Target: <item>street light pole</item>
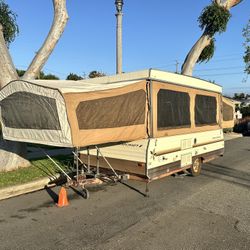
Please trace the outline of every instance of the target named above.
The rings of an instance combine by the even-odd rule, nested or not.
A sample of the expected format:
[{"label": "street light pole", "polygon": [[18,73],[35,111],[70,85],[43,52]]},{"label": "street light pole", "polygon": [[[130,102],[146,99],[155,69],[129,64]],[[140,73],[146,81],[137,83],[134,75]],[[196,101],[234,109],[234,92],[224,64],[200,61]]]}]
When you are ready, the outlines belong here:
[{"label": "street light pole", "polygon": [[123,17],[122,9],[124,2],[123,4],[123,0],[116,0],[115,3],[117,12],[116,15],[117,24],[116,25],[116,72],[117,74],[121,74],[122,72],[122,15]]}]

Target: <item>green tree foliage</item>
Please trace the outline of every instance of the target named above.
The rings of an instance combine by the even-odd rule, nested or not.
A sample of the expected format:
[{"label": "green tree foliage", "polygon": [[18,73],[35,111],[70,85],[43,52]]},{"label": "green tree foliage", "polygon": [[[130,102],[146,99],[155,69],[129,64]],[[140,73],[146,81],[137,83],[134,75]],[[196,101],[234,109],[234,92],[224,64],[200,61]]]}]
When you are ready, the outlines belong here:
[{"label": "green tree foliage", "polygon": [[244,93],[234,93],[233,99],[238,100],[242,100],[246,98],[244,97],[246,97]]},{"label": "green tree foliage", "polygon": [[73,81],[81,80],[84,78],[76,74],[72,73],[71,73],[67,76],[66,80],[75,80]]},{"label": "green tree foliage", "polygon": [[248,117],[250,116],[250,106],[241,106],[243,107],[239,107],[241,108],[239,109],[242,114],[242,116],[243,118]]},{"label": "green tree foliage", "polygon": [[[56,76],[52,74],[45,74],[42,70],[39,75],[36,79],[40,79],[53,80],[59,80],[59,77]],[[16,69],[19,77],[22,77],[25,73],[26,71],[24,70]]]},{"label": "green tree foliage", "polygon": [[15,37],[18,35],[19,31],[19,29],[16,20],[17,14],[10,10],[10,9],[8,5],[2,0],[0,0],[0,24],[2,24],[3,28],[3,33],[5,41],[6,41],[6,45],[9,46],[10,43],[14,41]]},{"label": "green tree foliage", "polygon": [[250,18],[246,26],[243,30],[243,36],[245,39],[245,41],[243,45],[244,45],[245,51],[243,58],[243,59],[245,63],[245,72],[248,74],[250,74]]},{"label": "green tree foliage", "polygon": [[217,33],[221,33],[226,31],[227,24],[231,16],[230,12],[226,9],[213,2],[212,4],[204,8],[199,18],[198,19],[199,23],[199,27],[203,30],[204,29],[206,33],[212,37],[213,36]]},{"label": "green tree foliage", "polygon": [[197,63],[198,61],[198,63],[207,62],[213,57],[215,50],[215,39],[213,38],[208,46],[204,48],[198,59]]},{"label": "green tree foliage", "polygon": [[88,76],[90,78],[94,78],[106,76],[106,74],[102,72],[96,71],[91,71]]},{"label": "green tree foliage", "polygon": [[18,76],[21,77],[25,74],[25,72],[27,71],[23,70],[16,69]]},{"label": "green tree foliage", "polygon": [[199,26],[203,31],[204,29],[204,34],[209,35],[212,39],[210,45],[205,48],[202,52],[198,60],[198,62],[206,62],[210,60],[213,57],[215,49],[215,39],[213,38],[216,33],[221,33],[226,31],[227,24],[231,16],[230,12],[226,9],[213,2],[208,6],[204,8],[201,14],[198,19],[199,25]]},{"label": "green tree foliage", "polygon": [[59,80],[59,77],[56,76],[52,74],[46,74],[48,75],[45,74],[41,77],[40,75],[39,79],[54,80]]},{"label": "green tree foliage", "polygon": [[52,80],[59,80],[59,77],[56,76],[52,74],[46,74],[42,71],[40,71],[39,76],[38,75],[37,79]]}]

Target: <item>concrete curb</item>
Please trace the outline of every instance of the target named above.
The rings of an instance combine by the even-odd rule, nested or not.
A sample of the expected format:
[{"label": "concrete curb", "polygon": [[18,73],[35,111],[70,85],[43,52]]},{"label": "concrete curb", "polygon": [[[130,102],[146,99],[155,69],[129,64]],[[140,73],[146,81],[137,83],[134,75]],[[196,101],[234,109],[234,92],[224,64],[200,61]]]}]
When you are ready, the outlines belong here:
[{"label": "concrete curb", "polygon": [[[55,176],[40,178],[36,180],[22,184],[15,185],[4,188],[0,188],[0,200],[2,200],[28,193],[44,189],[48,184],[54,180],[58,179],[61,176],[58,174],[53,175]],[[50,156],[65,155],[66,155],[70,154],[72,150],[67,148],[63,149],[48,150],[47,152]],[[42,157],[40,156],[44,156],[44,153],[40,151],[36,151],[28,154],[28,158],[29,160],[34,159],[38,159]]]},{"label": "concrete curb", "polygon": [[234,133],[224,133],[224,139],[225,141],[239,138],[243,137],[243,135],[242,134]]},{"label": "concrete curb", "polygon": [[59,177],[59,174],[58,176],[56,175],[53,179],[48,177],[46,177],[36,180],[26,183],[18,185],[16,185],[0,189],[0,200],[2,200],[17,196],[28,193],[40,190],[45,188],[46,184],[47,186],[55,177],[55,179]]}]

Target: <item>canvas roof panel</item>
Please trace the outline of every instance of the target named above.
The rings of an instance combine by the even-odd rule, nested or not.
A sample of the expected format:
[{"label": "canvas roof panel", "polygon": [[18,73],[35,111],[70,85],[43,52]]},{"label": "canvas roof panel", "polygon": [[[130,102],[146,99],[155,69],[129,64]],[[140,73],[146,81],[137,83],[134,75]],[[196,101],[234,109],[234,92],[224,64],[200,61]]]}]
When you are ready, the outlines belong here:
[{"label": "canvas roof panel", "polygon": [[156,91],[156,88],[149,89],[147,84],[159,85],[159,84],[176,89],[185,88],[187,92],[193,89],[199,89],[202,91],[217,92],[213,94],[220,94],[222,90],[220,86],[209,82],[194,78],[172,73],[152,69],[135,72],[78,81],[56,80],[35,80],[29,81],[19,80],[11,82],[0,91],[1,123],[4,138],[10,140],[51,145],[69,147],[67,146],[78,147],[101,144],[112,142],[129,141],[146,138],[150,135],[150,112],[155,113],[156,106],[150,107],[151,104],[150,99],[151,91]]},{"label": "canvas roof panel", "polygon": [[109,89],[113,89],[122,87],[139,82],[139,81],[130,80],[128,81],[120,82],[109,84],[92,83],[87,80],[84,82],[77,81],[57,80],[49,80],[51,81],[45,80],[32,80],[34,81],[29,81],[29,83],[41,86],[47,88],[51,88],[59,90],[62,94],[63,93],[92,92],[96,91],[100,91]]}]

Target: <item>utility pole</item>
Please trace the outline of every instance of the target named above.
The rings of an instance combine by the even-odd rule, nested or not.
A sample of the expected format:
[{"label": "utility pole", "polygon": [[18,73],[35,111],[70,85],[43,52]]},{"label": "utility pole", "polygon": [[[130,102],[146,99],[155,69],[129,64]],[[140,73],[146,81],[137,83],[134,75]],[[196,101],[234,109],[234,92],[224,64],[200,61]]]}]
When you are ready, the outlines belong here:
[{"label": "utility pole", "polygon": [[123,4],[123,0],[116,0],[115,3],[117,12],[115,16],[116,16],[116,22],[117,20],[116,27],[116,72],[117,74],[121,74],[122,72],[122,15],[123,17],[122,9],[124,2]]},{"label": "utility pole", "polygon": [[176,73],[178,73],[178,68],[179,64],[178,60],[176,60]]}]

